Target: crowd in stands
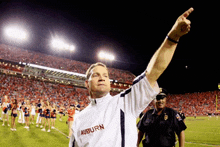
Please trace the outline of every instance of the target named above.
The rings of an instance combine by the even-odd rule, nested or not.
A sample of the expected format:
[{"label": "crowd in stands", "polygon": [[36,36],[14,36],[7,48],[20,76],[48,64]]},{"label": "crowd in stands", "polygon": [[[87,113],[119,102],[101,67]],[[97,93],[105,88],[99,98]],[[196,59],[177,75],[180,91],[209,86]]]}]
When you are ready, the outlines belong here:
[{"label": "crowd in stands", "polygon": [[[25,78],[14,76],[4,74],[0,74],[0,98],[7,94],[10,99],[15,98],[21,101],[25,99],[29,99],[32,103],[33,102],[37,103],[38,99],[49,100],[59,105],[63,104],[67,106],[74,103],[77,100],[83,110],[90,102],[89,97],[88,90],[84,88],[75,87],[70,85],[65,85],[34,80],[27,77]],[[214,91],[200,92],[181,94],[169,94],[167,97],[167,107],[171,107],[178,111],[181,110],[185,113],[186,116],[205,115],[209,113],[217,113],[216,108],[216,102],[219,110],[220,108],[220,91]],[[153,107],[153,101],[146,109],[145,111]],[[118,94],[118,92],[111,92],[112,96]],[[216,100],[216,95],[218,99]]]},{"label": "crowd in stands", "polygon": [[[89,103],[90,102],[89,97],[88,90],[84,88],[75,87],[70,85],[65,85],[41,81],[30,79],[27,77],[24,78],[22,77],[13,76],[4,74],[0,74],[0,98],[3,98],[4,95],[8,95],[9,99],[13,99],[15,98],[19,101],[24,101],[22,100],[27,99],[33,102],[37,103],[38,99],[49,100],[57,104],[58,105],[64,104],[65,106],[69,106],[70,104],[74,104],[76,100],[80,105],[83,110]],[[118,94],[118,92],[111,92],[112,96]]]},{"label": "crowd in stands", "polygon": [[217,106],[219,106],[219,103],[216,100],[216,95],[219,100],[220,96],[220,91],[217,90],[215,91],[200,92],[181,94],[169,95],[167,99],[167,103],[169,107],[176,108],[174,109],[179,110],[181,109],[186,115],[187,116],[206,115],[209,113],[215,114],[213,113],[218,113],[217,111],[216,102],[217,102]]},{"label": "crowd in stands", "polygon": [[22,100],[27,99],[33,102],[37,103],[38,99],[49,100],[57,104],[58,105],[65,104],[63,105],[68,106],[70,104],[75,102],[75,100],[79,102],[79,103],[82,107],[82,109],[88,105],[89,104],[88,93],[86,89],[80,88],[76,88],[72,86],[68,85],[64,85],[46,82],[34,80],[33,79],[17,77],[18,76],[10,76],[5,74],[1,74],[0,77],[0,96],[2,99],[4,95],[8,95],[9,99],[11,99],[15,98],[19,101],[24,101]]},{"label": "crowd in stands", "polygon": [[17,65],[19,64],[14,64],[11,62],[4,62],[4,60],[0,59],[0,69],[4,69],[17,72],[22,72],[24,68],[24,67]]},{"label": "crowd in stands", "polygon": [[[87,69],[89,68],[90,64],[73,60],[68,59],[49,55],[44,54],[37,52],[32,51],[19,48],[1,44],[0,47],[0,59],[3,59],[15,62],[18,62],[34,64],[40,65],[63,70],[85,74]],[[112,68],[109,68],[109,71],[110,79],[113,79],[123,83],[126,83],[131,84],[133,80],[136,77],[131,72]]]},{"label": "crowd in stands", "polygon": [[[167,99],[166,106],[172,108],[177,111],[178,111],[182,110],[183,114],[184,112],[186,116],[207,116],[208,114],[219,115],[220,109],[220,91],[216,90],[216,91],[197,92],[193,93],[177,94],[168,94]],[[154,101],[152,101],[149,105],[144,111],[143,113],[147,112],[150,109],[154,108]],[[216,99],[217,96],[217,101]]]},{"label": "crowd in stands", "polygon": [[[78,101],[82,108],[83,109],[88,105],[90,101],[88,97],[88,93],[87,89],[83,88],[79,88],[69,85],[65,85],[34,80],[35,79],[23,78],[15,76],[10,76],[6,74],[1,73],[0,78],[0,98],[7,94],[11,98],[16,98],[19,100],[28,99],[36,103],[38,99],[50,100],[58,104],[64,103],[66,105],[73,104],[75,100]],[[90,64],[72,60],[43,54],[14,47],[2,44],[0,46],[0,59],[8,60],[14,62],[22,62],[35,64],[55,68],[75,72],[85,74],[86,70],[89,68]],[[216,105],[220,110],[220,91],[209,91],[207,92],[200,92],[181,94],[169,94],[167,97],[167,106],[173,108],[178,111],[178,110],[182,110],[186,116],[205,115],[209,113],[216,113]],[[118,84],[113,83],[112,86],[114,88],[120,87],[120,89],[130,88],[127,84],[131,84],[135,76],[130,72],[112,68],[109,68],[110,78],[116,80],[121,83],[128,83],[126,84]],[[11,65],[9,70],[14,70],[23,71]],[[152,102],[145,110],[146,111],[154,106]],[[115,95],[119,93],[114,91],[110,94]],[[218,97],[218,101],[216,101],[216,96]],[[0,66],[6,66],[1,64]]]}]

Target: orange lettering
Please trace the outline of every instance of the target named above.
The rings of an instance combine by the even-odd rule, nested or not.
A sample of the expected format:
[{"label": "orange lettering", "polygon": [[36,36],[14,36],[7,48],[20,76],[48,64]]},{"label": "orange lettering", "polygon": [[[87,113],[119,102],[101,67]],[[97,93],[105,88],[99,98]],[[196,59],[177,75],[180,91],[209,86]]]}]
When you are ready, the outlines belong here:
[{"label": "orange lettering", "polygon": [[88,129],[86,129],[86,133],[89,134],[90,134],[90,128]]},{"label": "orange lettering", "polygon": [[91,129],[92,134],[94,131],[95,131],[93,126]]},{"label": "orange lettering", "polygon": [[98,126],[101,128],[99,129],[104,129],[104,125],[102,124]]},{"label": "orange lettering", "polygon": [[98,130],[100,130],[104,129],[104,125],[102,124],[100,125],[94,126],[94,127],[83,130],[81,130],[81,135],[84,135],[92,133]]},{"label": "orange lettering", "polygon": [[86,135],[86,134],[85,130],[81,130],[81,135]]}]

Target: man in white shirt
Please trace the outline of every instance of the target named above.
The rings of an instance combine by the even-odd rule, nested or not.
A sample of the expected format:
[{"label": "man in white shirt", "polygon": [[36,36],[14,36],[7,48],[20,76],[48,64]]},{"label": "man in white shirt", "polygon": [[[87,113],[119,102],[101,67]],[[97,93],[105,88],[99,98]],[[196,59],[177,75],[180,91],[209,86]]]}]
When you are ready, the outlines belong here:
[{"label": "man in white shirt", "polygon": [[179,17],[159,49],[154,54],[147,67],[146,71],[139,76],[133,81],[133,85],[128,89],[121,93],[115,96],[110,96],[110,81],[107,67],[101,63],[97,63],[90,66],[86,73],[86,78],[85,85],[89,91],[91,103],[82,111],[80,113],[74,121],[72,128],[73,129],[73,133],[70,139],[69,146],[73,147],[136,147],[137,137],[136,119],[139,115],[156,96],[159,92],[159,88],[157,82],[156,82],[159,77],[168,66],[172,58],[180,37],[186,34],[190,31],[190,22],[187,18],[194,8],[190,8]]}]

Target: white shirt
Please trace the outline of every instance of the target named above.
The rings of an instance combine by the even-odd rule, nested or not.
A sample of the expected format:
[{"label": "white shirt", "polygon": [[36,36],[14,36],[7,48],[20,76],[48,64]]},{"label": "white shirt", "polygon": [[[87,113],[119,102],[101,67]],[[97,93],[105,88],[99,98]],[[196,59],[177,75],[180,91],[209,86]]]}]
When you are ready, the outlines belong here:
[{"label": "white shirt", "polygon": [[137,135],[136,120],[139,115],[157,95],[159,91],[158,83],[154,87],[153,90],[144,73],[134,80],[133,84],[130,88],[119,94],[115,96],[112,96],[109,94],[101,98],[95,99],[91,99],[91,103],[84,110],[79,113],[77,117],[74,121],[72,127],[73,133],[69,143],[69,147],[131,147],[136,147],[137,139]]},{"label": "white shirt", "polygon": [[74,121],[80,112],[79,110],[75,109],[75,110]]}]

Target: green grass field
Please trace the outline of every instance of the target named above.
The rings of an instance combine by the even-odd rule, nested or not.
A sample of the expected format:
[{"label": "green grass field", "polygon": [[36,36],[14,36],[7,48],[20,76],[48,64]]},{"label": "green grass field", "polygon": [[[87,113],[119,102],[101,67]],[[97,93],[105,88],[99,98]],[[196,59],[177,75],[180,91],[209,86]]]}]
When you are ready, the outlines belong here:
[{"label": "green grass field", "polygon": [[[55,127],[59,130],[51,130],[51,132],[42,132],[40,128],[36,128],[36,124],[32,125],[30,125],[30,130],[24,129],[24,125],[17,123],[17,130],[12,132],[8,126],[2,126],[2,121],[0,121],[0,147],[56,147],[67,147],[70,140],[65,137],[68,135],[68,125],[65,123],[67,119],[66,115],[61,123],[58,118],[56,121]],[[207,146],[214,147],[220,147],[220,117],[218,120],[214,117],[210,118],[208,121],[208,117],[198,117],[195,119],[192,117],[187,117],[186,122],[187,128],[185,132],[185,138],[186,144],[185,142],[185,147],[203,147]],[[178,144],[175,146],[178,147]],[[141,144],[140,147],[142,147]],[[17,118],[16,121],[17,122]]]},{"label": "green grass field", "polygon": [[[11,131],[10,128],[12,127],[8,127],[7,124],[4,126],[2,126],[2,119],[0,122],[0,147],[67,147],[70,140],[65,137],[68,135],[68,125],[66,124],[67,116],[65,116],[64,118],[63,116],[63,121],[59,121],[59,117],[56,121],[55,126],[59,131],[52,129],[51,128],[51,132],[42,132],[40,128],[36,128],[36,124],[34,124],[30,125],[30,127],[29,131],[23,127],[26,126],[19,123],[16,124],[17,131]],[[36,115],[35,117],[35,123],[36,121]],[[17,121],[18,117],[17,119],[16,117],[16,123]],[[10,123],[11,125],[11,122],[9,118]]]}]

